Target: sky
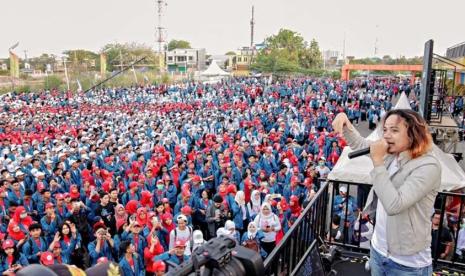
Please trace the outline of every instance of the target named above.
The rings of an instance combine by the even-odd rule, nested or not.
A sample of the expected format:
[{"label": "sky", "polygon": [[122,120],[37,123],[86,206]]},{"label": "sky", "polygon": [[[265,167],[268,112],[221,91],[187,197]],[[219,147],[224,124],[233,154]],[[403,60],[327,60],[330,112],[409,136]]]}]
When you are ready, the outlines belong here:
[{"label": "sky", "polygon": [[[314,38],[318,41],[321,50],[333,50],[342,52],[345,38],[345,56],[366,57],[373,57],[377,45],[377,56],[390,55],[395,58],[403,55],[407,57],[422,56],[425,42],[429,39],[435,40],[434,52],[443,55],[448,47],[465,41],[465,33],[463,19],[465,8],[465,0],[428,1],[424,0],[351,0],[236,0],[232,1],[220,0],[167,0],[161,25],[166,28],[166,40],[177,39],[188,40],[194,48],[206,48],[208,54],[224,54],[229,51],[250,45],[250,29],[251,7],[255,5],[255,42],[259,42],[285,28],[298,32],[308,41]],[[81,0],[77,1],[63,0],[1,0],[0,5],[2,27],[0,33],[0,57],[7,57],[9,47],[19,41],[19,46],[14,50],[23,58],[25,49],[29,57],[46,53],[61,54],[64,50],[75,49],[84,49],[99,52],[106,43],[121,42],[137,42],[152,46],[156,49],[155,29],[158,24],[157,7],[157,0]]]}]

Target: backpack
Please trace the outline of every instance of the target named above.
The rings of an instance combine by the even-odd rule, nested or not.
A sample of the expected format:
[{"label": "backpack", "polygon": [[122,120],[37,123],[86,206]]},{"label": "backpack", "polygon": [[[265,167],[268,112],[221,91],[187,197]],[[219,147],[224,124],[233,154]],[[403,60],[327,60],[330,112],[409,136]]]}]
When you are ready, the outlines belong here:
[{"label": "backpack", "polygon": [[[189,240],[190,250],[192,254],[193,246],[193,231],[192,227],[188,226],[187,227],[189,230],[189,237],[188,242]],[[176,243],[177,237],[177,228],[178,227],[174,228],[174,240]]]},{"label": "backpack", "polygon": [[260,252],[260,248],[259,244],[256,239],[247,239],[243,244],[244,247],[252,250],[258,252]]}]

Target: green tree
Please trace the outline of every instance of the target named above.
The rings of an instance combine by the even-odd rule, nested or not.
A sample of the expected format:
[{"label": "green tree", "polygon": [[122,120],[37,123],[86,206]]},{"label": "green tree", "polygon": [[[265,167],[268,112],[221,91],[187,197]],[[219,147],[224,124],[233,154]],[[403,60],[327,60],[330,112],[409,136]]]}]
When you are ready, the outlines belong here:
[{"label": "green tree", "polygon": [[300,66],[306,69],[308,69],[313,68],[313,69],[317,68],[321,68],[323,62],[322,57],[321,51],[320,51],[318,43],[315,39],[312,39],[312,40],[309,47],[307,47],[300,51],[299,60]]},{"label": "green tree", "polygon": [[107,57],[107,67],[109,71],[120,70],[120,65],[126,66],[137,60],[141,59],[143,57],[147,57],[143,62],[139,63],[136,67],[140,67],[142,66],[151,68],[158,69],[159,61],[158,63],[159,57],[155,51],[150,47],[144,44],[136,43],[127,43],[123,44],[119,43],[111,43],[106,45],[102,48],[101,52],[105,53]]},{"label": "green tree", "polygon": [[95,53],[91,51],[80,49],[76,49],[78,50],[67,50],[63,52],[63,54],[68,56],[67,60],[73,63],[81,64],[88,63],[93,60],[94,62],[97,58],[99,56]]},{"label": "green tree", "polygon": [[230,55],[234,56],[235,54],[236,56],[236,52],[232,51],[228,51],[228,52],[224,54],[229,56]]},{"label": "green tree", "polygon": [[176,49],[190,49],[192,48],[189,42],[184,40],[171,40],[168,44],[168,51],[170,51]]},{"label": "green tree", "polygon": [[317,41],[313,39],[309,45],[300,34],[294,31],[286,29],[282,29],[275,35],[273,35],[265,39],[266,47],[258,53],[258,55],[255,61],[252,65],[252,69],[264,72],[302,72],[308,69],[317,69],[321,67],[322,61],[321,53]]}]

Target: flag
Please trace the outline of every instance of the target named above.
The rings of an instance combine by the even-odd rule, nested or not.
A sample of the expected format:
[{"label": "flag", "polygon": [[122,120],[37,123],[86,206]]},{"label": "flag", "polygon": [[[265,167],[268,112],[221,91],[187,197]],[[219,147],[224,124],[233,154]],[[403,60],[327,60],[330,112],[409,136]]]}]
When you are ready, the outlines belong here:
[{"label": "flag", "polygon": [[100,70],[101,76],[105,76],[107,69],[107,58],[105,53],[101,53],[100,56]]},{"label": "flag", "polygon": [[8,49],[11,50],[12,50],[19,46],[19,41],[13,45]]},{"label": "flag", "polygon": [[18,56],[14,53],[10,51],[9,53],[10,55],[10,76],[14,78],[19,78],[19,60]]},{"label": "flag", "polygon": [[78,79],[76,80],[78,87],[77,92],[82,92],[82,87],[79,80]]}]

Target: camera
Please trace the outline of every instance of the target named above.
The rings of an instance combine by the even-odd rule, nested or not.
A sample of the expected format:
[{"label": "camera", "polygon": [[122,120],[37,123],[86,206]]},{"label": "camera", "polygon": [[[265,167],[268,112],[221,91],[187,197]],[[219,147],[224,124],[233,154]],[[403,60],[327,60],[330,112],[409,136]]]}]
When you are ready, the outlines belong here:
[{"label": "camera", "polygon": [[228,237],[219,237],[210,240],[203,245],[195,249],[191,256],[191,260],[178,266],[171,263],[167,262],[170,267],[166,275],[170,276],[179,275],[200,275],[204,276],[213,275],[218,275],[243,276],[241,275],[254,276],[265,275],[265,271],[262,259],[259,253],[253,250],[237,245],[234,240]]}]

